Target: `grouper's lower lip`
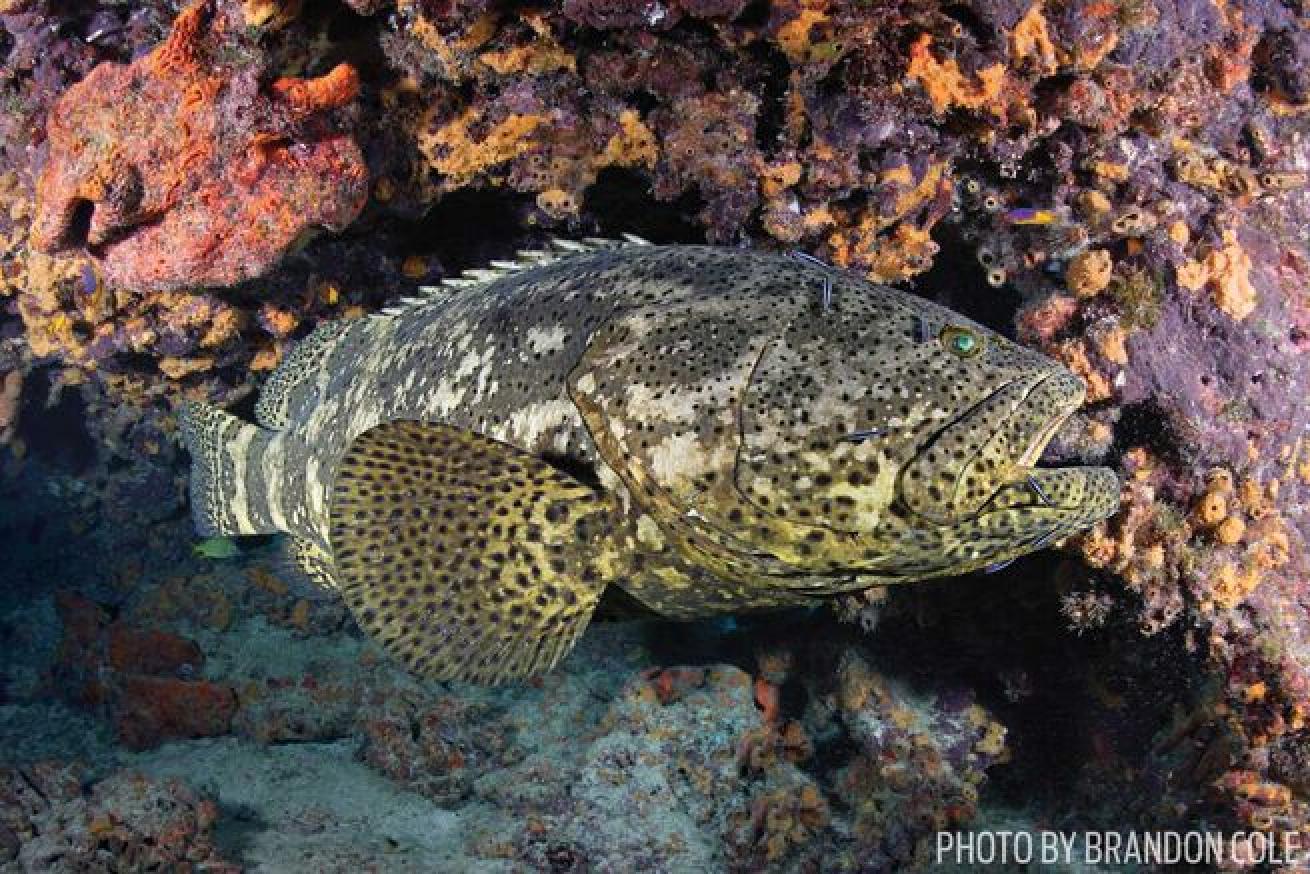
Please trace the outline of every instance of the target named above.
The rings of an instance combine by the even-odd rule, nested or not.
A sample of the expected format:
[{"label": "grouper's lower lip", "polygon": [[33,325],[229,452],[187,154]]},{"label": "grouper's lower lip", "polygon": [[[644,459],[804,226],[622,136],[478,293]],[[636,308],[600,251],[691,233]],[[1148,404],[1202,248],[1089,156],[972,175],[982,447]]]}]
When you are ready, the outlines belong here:
[{"label": "grouper's lower lip", "polygon": [[1120,479],[1111,468],[1092,466],[1071,466],[1035,468],[1011,481],[996,492],[982,513],[1034,510],[1049,513],[1048,524],[1071,531],[1086,527],[1113,513],[1119,505]]}]

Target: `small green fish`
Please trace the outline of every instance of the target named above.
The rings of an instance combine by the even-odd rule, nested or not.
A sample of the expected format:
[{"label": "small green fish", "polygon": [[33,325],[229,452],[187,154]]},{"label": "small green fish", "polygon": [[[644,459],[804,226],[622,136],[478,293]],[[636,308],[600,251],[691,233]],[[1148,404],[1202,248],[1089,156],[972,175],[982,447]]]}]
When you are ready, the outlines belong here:
[{"label": "small green fish", "polygon": [[239,556],[241,552],[239,546],[228,536],[214,536],[205,539],[193,545],[193,554],[213,560],[226,560]]},{"label": "small green fish", "polygon": [[193,458],[190,495],[203,536],[287,533],[296,564],[323,587],[339,592],[361,626],[414,671],[432,678],[497,682],[540,674],[570,650],[609,586],[664,617],[686,619],[823,603],[846,592],[993,567],[1054,542],[1112,513],[1119,503],[1119,479],[1107,468],[1038,466],[1038,458],[1060,425],[1084,401],[1085,385],[1063,366],[940,306],[806,258],[702,246],[656,246],[634,240],[559,242],[552,251],[521,253],[367,318],[322,325],[292,352],[265,384],[251,425],[208,405],[187,405],[180,424]]}]

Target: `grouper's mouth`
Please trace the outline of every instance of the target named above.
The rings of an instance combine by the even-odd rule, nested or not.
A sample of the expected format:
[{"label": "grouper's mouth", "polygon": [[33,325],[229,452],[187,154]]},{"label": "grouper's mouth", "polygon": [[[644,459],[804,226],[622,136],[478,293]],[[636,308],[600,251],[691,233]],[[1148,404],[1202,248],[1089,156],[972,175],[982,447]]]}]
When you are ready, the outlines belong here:
[{"label": "grouper's mouth", "polygon": [[[901,497],[908,509],[933,524],[950,525],[994,507],[999,497],[1008,507],[1026,487],[1034,503],[1055,506],[1057,500],[1040,485],[1057,471],[1066,479],[1080,468],[1048,468],[1040,466],[1044,451],[1085,398],[1085,384],[1071,373],[1061,368],[1012,380],[939,431],[906,468],[901,477]],[[1061,497],[1078,498],[1060,488]]]},{"label": "grouper's mouth", "polygon": [[1043,459],[1047,449],[1054,438],[1070,419],[1080,404],[1053,417],[1048,425],[1039,432],[1027,449],[1016,461],[1016,466],[1020,468],[1033,468],[1041,466],[1056,467],[1058,463],[1047,464]]}]

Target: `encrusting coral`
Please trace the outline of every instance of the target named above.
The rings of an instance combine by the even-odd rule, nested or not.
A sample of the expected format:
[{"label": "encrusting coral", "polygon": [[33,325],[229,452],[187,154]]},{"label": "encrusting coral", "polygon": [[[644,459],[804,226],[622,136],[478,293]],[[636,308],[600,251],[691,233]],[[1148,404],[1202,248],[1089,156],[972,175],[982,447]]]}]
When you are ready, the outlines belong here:
[{"label": "encrusting coral", "polygon": [[48,154],[39,181],[30,243],[45,253],[83,244],[109,284],[144,292],[200,285],[228,285],[265,273],[306,230],[320,226],[338,230],[348,225],[365,205],[369,173],[351,136],[334,130],[328,113],[352,103],[359,90],[358,73],[344,62],[317,79],[280,78],[263,87],[257,67],[223,58],[232,25],[203,0],[182,11],[165,42],[129,65],[101,64],[58,99],[47,120]]},{"label": "encrusting coral", "polygon": [[120,622],[112,624],[103,610],[85,598],[65,593],[58,598],[58,607],[65,630],[54,671],[64,697],[77,706],[108,713],[120,741],[130,749],[146,749],[170,739],[210,736],[228,733],[236,707],[236,698],[231,687],[198,677],[205,659],[195,643],[170,633],[137,629]]},{"label": "encrusting coral", "polygon": [[[192,4],[172,26],[165,3],[78,11],[42,2],[2,20],[14,43],[0,76],[6,96],[0,114],[6,168],[0,176],[0,298],[5,299],[5,318],[20,317],[27,357],[59,362],[50,379],[52,404],[65,386],[83,394],[95,432],[128,403],[138,406],[137,423],[158,431],[165,382],[185,380],[207,395],[233,396],[249,376],[275,367],[289,344],[289,333],[319,314],[357,315],[356,301],[390,294],[390,286],[343,288],[342,274],[386,276],[376,265],[383,255],[346,253],[322,266],[268,282],[262,291],[267,313],[199,287],[206,283],[222,285],[266,272],[321,226],[342,227],[357,215],[367,198],[369,173],[350,131],[359,102],[360,78],[350,62],[323,63],[320,77],[290,75],[308,62],[301,46],[275,43],[294,10],[265,19],[247,6],[223,2]],[[172,455],[171,444],[148,440],[150,455]],[[37,246],[67,249],[51,256]]]}]

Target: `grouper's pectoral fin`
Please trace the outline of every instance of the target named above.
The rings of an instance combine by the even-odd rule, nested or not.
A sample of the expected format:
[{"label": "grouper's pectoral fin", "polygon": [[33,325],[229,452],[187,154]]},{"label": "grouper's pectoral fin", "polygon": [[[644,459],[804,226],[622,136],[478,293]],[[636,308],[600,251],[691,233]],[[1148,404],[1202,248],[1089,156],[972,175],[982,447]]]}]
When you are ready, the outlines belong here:
[{"label": "grouper's pectoral fin", "polygon": [[281,555],[276,567],[278,574],[299,590],[312,593],[321,590],[334,592],[338,590],[335,568],[331,555],[314,541],[293,535],[287,535],[281,547]]},{"label": "grouper's pectoral fin", "polygon": [[606,583],[618,576],[618,553],[612,546],[613,512],[601,496],[543,461],[509,445],[450,426],[397,421],[378,426],[355,439],[339,466],[330,508],[330,538],[340,592],[363,628],[416,672],[431,678],[493,683],[523,678],[549,670],[569,651],[591,617]]}]

